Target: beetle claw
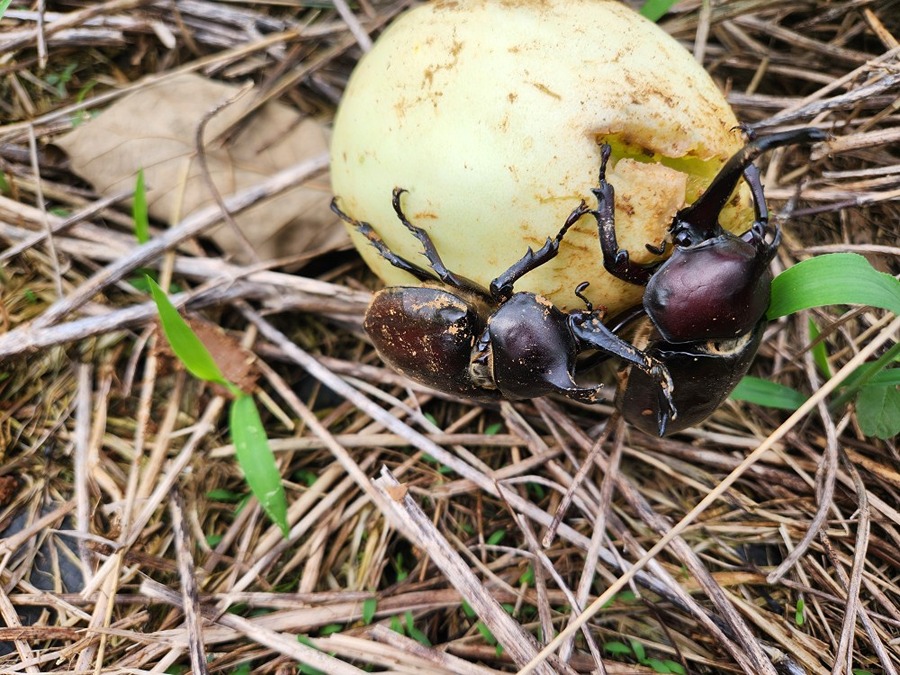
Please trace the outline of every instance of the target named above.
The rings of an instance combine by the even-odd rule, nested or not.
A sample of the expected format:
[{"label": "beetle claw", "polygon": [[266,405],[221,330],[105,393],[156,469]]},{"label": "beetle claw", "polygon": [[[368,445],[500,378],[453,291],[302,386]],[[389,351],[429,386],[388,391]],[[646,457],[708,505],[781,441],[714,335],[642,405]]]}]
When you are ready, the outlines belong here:
[{"label": "beetle claw", "polygon": [[658,434],[660,438],[665,436],[669,419],[667,414],[661,405],[659,411],[657,418]]},{"label": "beetle claw", "polygon": [[646,250],[651,253],[658,256],[664,255],[668,247],[668,243],[666,239],[662,239],[658,245],[649,244],[645,244]]},{"label": "beetle claw", "polygon": [[665,435],[669,420],[674,420],[678,418],[678,413],[673,400],[674,384],[669,373],[667,368],[661,363],[655,361],[649,373],[656,382],[658,386],[657,393],[657,425],[660,438]]}]

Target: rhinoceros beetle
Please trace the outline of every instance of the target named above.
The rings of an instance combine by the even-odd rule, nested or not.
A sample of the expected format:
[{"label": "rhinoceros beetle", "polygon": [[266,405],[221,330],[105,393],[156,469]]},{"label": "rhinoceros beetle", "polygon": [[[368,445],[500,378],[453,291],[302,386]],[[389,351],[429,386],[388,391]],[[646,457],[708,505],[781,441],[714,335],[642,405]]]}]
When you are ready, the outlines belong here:
[{"label": "rhinoceros beetle", "polygon": [[[676,423],[659,425],[666,412],[659,409],[651,387],[640,372],[627,368],[621,373],[616,405],[627,420],[647,433],[674,432],[701,422],[719,407],[747,371],[759,347],[764,332],[772,278],[768,267],[780,244],[781,234],[777,225],[770,230],[768,212],[758,171],[752,163],[763,152],[786,145],[806,144],[827,139],[827,133],[809,127],[753,139],[726,162],[704,193],[691,205],[677,212],[668,231],[674,247],[672,255],[659,265],[643,266],[631,263],[627,252],[618,248],[613,213],[614,192],[604,175],[610,152],[609,145],[602,148],[599,186],[593,191],[599,203],[595,211],[605,268],[613,275],[633,283],[647,285],[641,306],[615,319],[613,330],[619,334],[626,326],[635,332],[635,345],[667,366],[675,384],[673,398],[680,415]],[[742,175],[751,187],[756,221],[739,237],[724,230],[717,220]]]},{"label": "rhinoceros beetle", "polygon": [[659,411],[658,432],[663,433],[666,423],[678,415],[672,401],[672,382],[665,367],[610,331],[601,321],[603,312],[594,309],[581,293],[587,284],[580,284],[575,293],[586,303],[586,310],[562,311],[541,295],[513,290],[515,283],[525,274],[554,258],[567,231],[590,211],[584,201],[570,213],[556,236],[534,252],[530,247],[521,258],[491,282],[488,289],[447,269],[427,232],[408,221],[400,204],[404,189],[394,189],[392,204],[398,219],[421,244],[430,269],[426,269],[392,252],[369,223],[354,219],[339,208],[336,197],[331,209],[364,236],[385,260],[421,281],[420,286],[389,287],[376,293],[367,310],[363,326],[383,359],[398,371],[416,381],[442,391],[481,401],[499,399],[518,400],[556,393],[584,402],[595,402],[601,386],[581,387],[573,379],[577,356],[593,349],[625,360],[655,384],[654,409]]}]

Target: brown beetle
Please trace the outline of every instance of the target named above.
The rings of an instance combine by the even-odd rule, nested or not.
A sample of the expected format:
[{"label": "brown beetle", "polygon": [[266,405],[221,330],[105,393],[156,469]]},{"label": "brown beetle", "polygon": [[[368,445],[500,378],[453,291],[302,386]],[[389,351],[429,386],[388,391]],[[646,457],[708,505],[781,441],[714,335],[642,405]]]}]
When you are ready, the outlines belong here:
[{"label": "brown beetle", "polygon": [[[627,252],[617,247],[614,219],[614,190],[604,177],[610,152],[609,145],[602,148],[599,187],[593,190],[599,207],[592,212],[596,219],[606,269],[616,276],[633,283],[646,285],[642,306],[617,319],[616,333],[628,328],[636,331],[635,344],[666,365],[675,383],[674,400],[680,414],[676,423],[664,425],[669,433],[700,423],[722,404],[748,369],[760,345],[766,324],[764,316],[769,304],[772,277],[768,267],[781,241],[780,229],[769,227],[769,216],[759,175],[752,163],[761,153],[784,145],[806,144],[827,139],[827,133],[809,127],[754,139],[728,160],[703,194],[693,204],[677,212],[669,231],[675,250],[666,261],[650,267],[631,263]],[[640,372],[627,367],[622,374],[616,402],[625,419],[648,433],[660,433],[659,417],[665,416],[650,385]],[[724,230],[718,222],[719,214],[743,174],[752,190],[756,221],[739,237]]]},{"label": "brown beetle", "polygon": [[[350,217],[333,200],[332,209],[337,215],[357,229],[392,265],[413,275],[421,282],[421,286],[389,287],[376,293],[366,313],[364,327],[384,360],[411,379],[440,390],[478,400],[525,399],[555,393],[586,402],[595,402],[601,386],[582,387],[574,379],[576,359],[580,353],[595,350],[623,359],[643,373],[656,385],[655,406],[659,412],[658,431],[662,434],[668,421],[678,416],[672,402],[672,381],[665,367],[604,327],[601,313],[586,302],[586,310],[562,311],[545,297],[527,292],[514,292],[514,285],[523,275],[555,257],[566,231],[591,210],[583,203],[571,212],[557,235],[535,252],[529,248],[521,258],[492,281],[488,289],[447,270],[426,231],[410,223],[404,214],[400,202],[404,189],[394,189],[392,206],[398,218],[423,247],[430,269],[425,269],[392,252],[369,224]],[[585,283],[575,291],[580,295]]]}]

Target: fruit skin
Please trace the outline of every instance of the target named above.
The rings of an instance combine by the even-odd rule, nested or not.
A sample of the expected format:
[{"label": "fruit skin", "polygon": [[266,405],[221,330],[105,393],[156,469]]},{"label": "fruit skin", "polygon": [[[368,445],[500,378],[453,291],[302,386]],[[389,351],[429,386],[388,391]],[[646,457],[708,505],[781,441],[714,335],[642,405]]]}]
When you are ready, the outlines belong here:
[{"label": "fruit skin", "polygon": [[[409,11],[388,28],[353,72],[335,121],[332,143],[332,187],[347,212],[356,219],[391,225],[380,232],[392,250],[415,261],[419,253],[392,214],[385,195],[398,185],[408,189],[407,215],[429,232],[449,268],[483,285],[515,261],[525,246],[540,247],[578,200],[590,198],[600,162],[599,142],[609,142],[613,152],[607,176],[617,193],[616,222],[621,246],[634,252],[634,262],[649,263],[655,259],[644,246],[661,242],[676,210],[694,200],[728,158],[743,145],[735,117],[714,82],[686,50],[656,26],[617,2],[600,0],[469,0],[426,4]],[[603,270],[595,222],[585,217],[568,235],[557,259],[523,278],[518,289],[544,294],[563,310],[584,307],[572,290],[583,281],[592,282],[586,293],[590,300],[614,313],[639,303],[643,289],[614,278]],[[412,278],[389,265],[354,232],[354,242],[369,265],[388,285],[411,284]],[[749,202],[742,194],[722,219],[724,227],[740,231],[752,217]]]}]

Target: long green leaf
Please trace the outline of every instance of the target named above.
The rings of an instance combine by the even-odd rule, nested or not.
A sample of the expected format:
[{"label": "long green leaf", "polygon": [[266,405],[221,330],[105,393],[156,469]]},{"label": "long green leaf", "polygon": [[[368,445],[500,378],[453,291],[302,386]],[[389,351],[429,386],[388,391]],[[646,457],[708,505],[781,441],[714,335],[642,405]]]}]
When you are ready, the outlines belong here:
[{"label": "long green leaf", "polygon": [[884,439],[894,438],[900,431],[900,392],[896,385],[881,386],[870,383],[859,391],[856,401],[856,414],[860,427],[864,434]]},{"label": "long green leaf", "polygon": [[227,381],[207,349],[180,315],[161,288],[151,278],[146,277],[157,306],[164,331],[173,351],[193,376],[204,381],[216,382],[228,388],[235,396],[230,408],[229,427],[238,462],[245,476],[247,484],[267,515],[281,530],[284,536],[288,536],[286,496],[281,481],[281,477],[260,416],[252,397],[242,392],[231,382]]},{"label": "long green leaf", "polygon": [[[830,366],[827,359],[828,356],[825,342],[821,341],[812,346],[812,354],[814,361],[820,372],[826,379],[830,378],[832,374]],[[810,318],[808,323],[811,342],[814,342],[820,336],[820,332],[815,322]]]},{"label": "long green leaf", "polygon": [[803,394],[789,387],[773,382],[750,376],[745,376],[729,396],[734,400],[744,401],[773,408],[788,410],[795,410],[807,399]]},{"label": "long green leaf", "polygon": [[232,389],[233,385],[227,381],[207,349],[183,319],[166,294],[151,277],[147,277],[152,296],[157,306],[163,330],[173,351],[193,376],[204,381],[215,382]]},{"label": "long green leaf", "polygon": [[268,516],[282,531],[286,538],[289,532],[287,521],[287,507],[286,498],[275,458],[270,446],[258,411],[252,397],[244,394],[237,397],[231,404],[229,427],[238,462],[253,493]]},{"label": "long green leaf", "polygon": [[864,257],[849,253],[839,253],[815,257],[802,262],[786,270],[773,281],[771,302],[768,312],[768,318],[773,319],[805,309],[832,304],[867,305],[900,313],[900,280],[874,269]]},{"label": "long green leaf", "polygon": [[374,619],[377,609],[377,598],[371,597],[363,601],[361,617],[362,620],[365,625],[370,625]]},{"label": "long green leaf", "polygon": [[11,0],[0,0],[0,19],[3,16],[11,3]]},{"label": "long green leaf", "polygon": [[646,18],[655,22],[664,16],[668,11],[678,0],[646,0],[638,12]]}]

